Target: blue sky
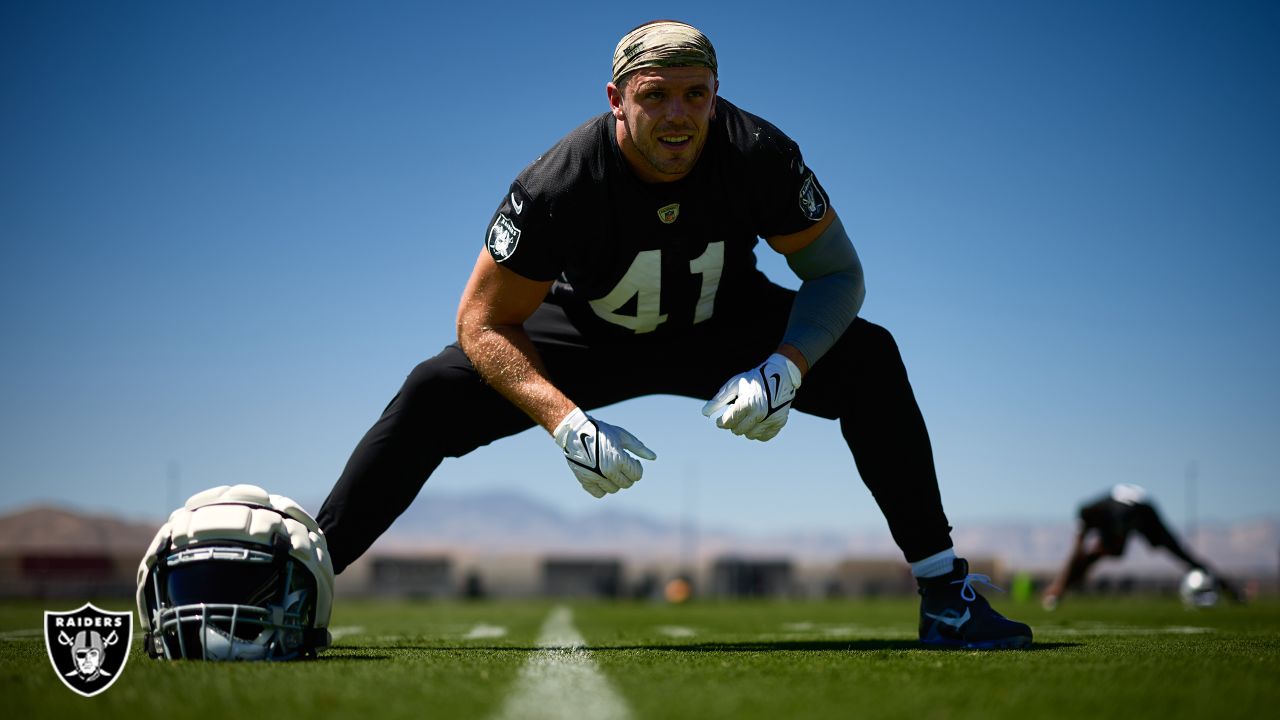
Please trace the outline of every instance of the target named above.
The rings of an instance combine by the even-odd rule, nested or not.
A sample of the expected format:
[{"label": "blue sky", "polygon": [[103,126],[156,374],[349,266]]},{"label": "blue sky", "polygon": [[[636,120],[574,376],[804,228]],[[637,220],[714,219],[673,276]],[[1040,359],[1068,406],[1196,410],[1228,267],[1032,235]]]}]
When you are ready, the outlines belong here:
[{"label": "blue sky", "polygon": [[[944,499],[954,525],[994,518],[1066,519],[1081,499],[1117,481],[1145,484],[1179,525],[1191,511],[1186,478],[1195,463],[1194,509],[1201,521],[1280,516],[1280,102],[1280,10],[1272,3],[1086,2],[714,3],[573,7],[493,2],[440,9],[435,3],[9,2],[0,11],[0,512],[42,501],[153,519],[204,486],[251,481],[317,508],[355,444],[413,365],[452,340],[455,306],[493,210],[515,174],[572,127],[605,109],[609,59],[618,36],[648,18],[681,17],[706,31],[721,56],[721,95],[777,124],[799,142],[856,242],[868,279],[864,316],[895,332],[932,433]],[[690,512],[707,524],[749,530],[884,527],[832,423],[797,415],[774,442],[753,444],[714,429],[691,400],[647,397],[597,413],[635,433],[660,454],[637,487],[599,502],[581,491],[546,434],[534,430],[443,465],[420,496],[514,487],[573,513],[604,506],[668,516]],[[761,265],[782,284],[795,285],[784,263],[762,247]]]}]

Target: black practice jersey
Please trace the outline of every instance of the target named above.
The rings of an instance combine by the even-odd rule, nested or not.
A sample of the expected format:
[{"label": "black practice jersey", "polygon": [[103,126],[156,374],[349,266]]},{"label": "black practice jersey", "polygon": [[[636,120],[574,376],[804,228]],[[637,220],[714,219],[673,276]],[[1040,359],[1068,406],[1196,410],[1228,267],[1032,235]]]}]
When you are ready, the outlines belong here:
[{"label": "black practice jersey", "polygon": [[754,249],[759,238],[800,232],[820,220],[827,209],[827,198],[813,172],[804,164],[798,145],[771,124],[719,98],[703,152],[691,173],[676,183],[642,183],[629,168],[616,141],[614,116],[608,112],[575,129],[517,176],[489,225],[485,244],[494,260],[525,278],[555,281],[547,300],[560,305],[583,334],[663,334],[682,331],[725,314],[749,310],[754,290],[766,281],[756,266]]}]

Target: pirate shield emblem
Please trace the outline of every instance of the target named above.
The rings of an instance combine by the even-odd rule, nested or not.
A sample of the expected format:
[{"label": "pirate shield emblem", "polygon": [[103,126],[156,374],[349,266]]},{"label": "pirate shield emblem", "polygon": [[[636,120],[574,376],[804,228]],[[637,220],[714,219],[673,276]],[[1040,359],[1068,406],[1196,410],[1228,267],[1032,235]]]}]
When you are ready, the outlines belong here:
[{"label": "pirate shield emblem", "polygon": [[509,258],[515,252],[522,231],[505,215],[500,214],[491,228],[487,241],[488,247],[495,261],[500,263]]},{"label": "pirate shield emblem", "polygon": [[101,610],[89,602],[76,610],[67,612],[45,611],[45,638],[47,651],[55,671],[66,686],[80,695],[91,697],[104,691],[116,681],[124,668],[131,647],[133,612],[113,612]]},{"label": "pirate shield emblem", "polygon": [[800,190],[799,205],[802,212],[807,219],[816,222],[822,219],[826,211],[826,200],[816,182],[813,174],[811,172],[804,182]]}]

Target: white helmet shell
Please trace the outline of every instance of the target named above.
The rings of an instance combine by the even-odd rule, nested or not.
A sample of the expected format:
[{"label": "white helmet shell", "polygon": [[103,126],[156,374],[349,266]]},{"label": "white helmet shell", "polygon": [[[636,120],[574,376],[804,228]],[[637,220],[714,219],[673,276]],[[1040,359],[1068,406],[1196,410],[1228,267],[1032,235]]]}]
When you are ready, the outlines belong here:
[{"label": "white helmet shell", "polygon": [[1128,505],[1144,504],[1148,502],[1148,494],[1144,487],[1135,484],[1123,483],[1115,485],[1112,489],[1111,494],[1112,499],[1123,504]]},{"label": "white helmet shell", "polygon": [[[158,631],[147,603],[149,584],[162,554],[217,548],[227,543],[238,546],[272,548],[287,542],[288,557],[304,566],[315,579],[316,593],[312,627],[321,631],[328,627],[333,601],[334,574],[324,535],[317,523],[300,505],[288,497],[272,494],[254,485],[241,484],[210,488],[194,495],[170,515],[168,521],[161,527],[139,565],[137,599],[141,623],[146,632]],[[216,628],[210,627],[201,630],[205,643],[217,659],[220,638]],[[245,648],[238,659],[254,659],[255,649]]]},{"label": "white helmet shell", "polygon": [[1209,608],[1217,605],[1219,597],[1216,578],[1208,571],[1198,568],[1194,568],[1185,575],[1180,585],[1179,593],[1185,607],[1189,609]]}]

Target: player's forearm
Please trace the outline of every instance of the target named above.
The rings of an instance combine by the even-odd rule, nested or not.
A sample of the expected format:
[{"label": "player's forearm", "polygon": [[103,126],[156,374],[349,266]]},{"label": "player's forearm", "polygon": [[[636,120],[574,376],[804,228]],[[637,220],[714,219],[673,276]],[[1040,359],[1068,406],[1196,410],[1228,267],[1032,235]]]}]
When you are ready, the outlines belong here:
[{"label": "player's forearm", "polygon": [[464,330],[459,335],[460,345],[481,377],[492,387],[550,433],[562,419],[574,409],[575,404],[556,387],[547,377],[541,357],[522,327],[515,326],[486,326]]},{"label": "player's forearm", "polygon": [[[803,282],[794,300],[780,352],[792,359],[804,371],[834,345],[856,317],[865,296],[865,285],[860,261],[839,219],[835,218],[817,239],[799,250],[787,255],[788,264]],[[801,364],[791,353],[800,354],[807,363]]]}]

